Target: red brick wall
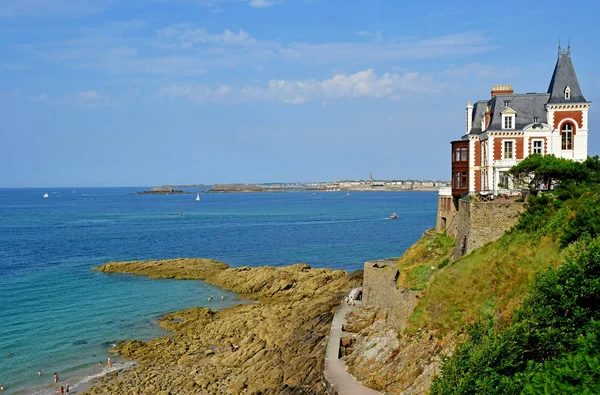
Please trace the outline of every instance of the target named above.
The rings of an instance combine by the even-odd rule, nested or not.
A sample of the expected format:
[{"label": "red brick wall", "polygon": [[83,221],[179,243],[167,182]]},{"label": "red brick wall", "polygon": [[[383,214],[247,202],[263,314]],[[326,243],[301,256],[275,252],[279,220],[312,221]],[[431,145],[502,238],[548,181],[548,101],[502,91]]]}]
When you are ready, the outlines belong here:
[{"label": "red brick wall", "polygon": [[497,138],[494,139],[493,155],[493,159],[496,160],[500,160],[501,158],[502,149],[501,148],[501,139]]},{"label": "red brick wall", "polygon": [[515,138],[516,152],[515,155],[516,159],[523,159],[524,157],[524,138],[522,137],[517,137],[519,138]]},{"label": "red brick wall", "polygon": [[554,114],[554,128],[559,130],[559,124],[565,119],[570,118],[575,120],[577,124],[573,126],[581,128],[583,120],[583,112],[580,110],[574,110],[572,111],[556,111]]},{"label": "red brick wall", "polygon": [[476,192],[481,191],[481,170],[475,170],[474,173],[475,181],[474,179],[475,185],[475,190]]},{"label": "red brick wall", "polygon": [[474,144],[475,144],[474,149],[474,156],[475,154],[474,161],[474,165],[477,166],[481,166],[481,142],[477,141],[475,141]]}]

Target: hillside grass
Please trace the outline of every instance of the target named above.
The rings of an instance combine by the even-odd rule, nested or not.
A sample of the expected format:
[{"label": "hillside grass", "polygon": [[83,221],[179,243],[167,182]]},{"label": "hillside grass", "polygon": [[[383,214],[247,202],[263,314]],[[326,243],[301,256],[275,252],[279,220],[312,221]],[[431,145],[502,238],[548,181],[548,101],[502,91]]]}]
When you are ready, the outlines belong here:
[{"label": "hillside grass", "polygon": [[406,251],[395,263],[400,273],[397,281],[397,285],[414,290],[421,290],[425,289],[434,273],[445,266],[451,261],[454,249],[455,240],[444,233],[427,232],[424,236]]},{"label": "hillside grass", "polygon": [[504,236],[498,240],[478,249],[448,265],[436,273],[428,285],[420,302],[410,320],[411,329],[426,327],[446,331],[458,330],[467,324],[489,315],[509,320],[515,310],[523,300],[534,278],[546,269],[558,267],[563,259],[558,238],[550,235],[535,237],[526,232],[515,232]]}]

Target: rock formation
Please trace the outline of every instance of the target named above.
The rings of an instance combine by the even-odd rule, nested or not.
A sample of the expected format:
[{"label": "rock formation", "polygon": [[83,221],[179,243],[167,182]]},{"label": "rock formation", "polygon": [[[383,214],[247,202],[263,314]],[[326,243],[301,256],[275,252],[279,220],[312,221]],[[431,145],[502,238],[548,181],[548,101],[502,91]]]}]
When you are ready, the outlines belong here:
[{"label": "rock formation", "polygon": [[219,311],[202,308],[194,308],[169,314],[160,320],[159,325],[175,335],[143,342],[134,340],[118,343],[113,351],[124,357],[135,359],[139,364],[136,368],[101,379],[88,393],[135,394],[194,394],[203,393],[248,394],[323,393],[322,378],[326,341],[334,311],[346,291],[360,284],[363,273],[350,274],[329,269],[311,269],[306,263],[287,267],[229,268],[221,262],[203,259],[177,259],[160,261],[111,262],[96,269],[104,272],[142,274],[157,278],[201,279],[209,283],[240,294],[241,298],[257,300],[257,303],[239,305]]}]

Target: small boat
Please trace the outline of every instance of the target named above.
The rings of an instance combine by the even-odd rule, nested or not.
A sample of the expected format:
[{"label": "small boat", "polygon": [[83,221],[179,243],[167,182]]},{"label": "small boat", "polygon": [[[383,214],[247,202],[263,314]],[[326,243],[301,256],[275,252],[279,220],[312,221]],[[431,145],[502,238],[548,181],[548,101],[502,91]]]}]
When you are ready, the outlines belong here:
[{"label": "small boat", "polygon": [[49,197],[48,193],[44,193],[43,198],[48,198]]},{"label": "small boat", "polygon": [[195,199],[195,201],[200,201],[200,197],[198,193],[197,194],[197,195]]},{"label": "small boat", "polygon": [[396,212],[393,212],[392,215],[391,215],[387,218],[392,219],[398,219],[398,216]]}]

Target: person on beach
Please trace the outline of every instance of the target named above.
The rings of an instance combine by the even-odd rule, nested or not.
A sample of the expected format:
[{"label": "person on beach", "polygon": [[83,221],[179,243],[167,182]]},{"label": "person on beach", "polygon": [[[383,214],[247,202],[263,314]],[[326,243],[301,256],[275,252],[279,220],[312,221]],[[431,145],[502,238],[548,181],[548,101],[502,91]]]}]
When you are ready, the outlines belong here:
[{"label": "person on beach", "polygon": [[112,365],[111,364],[111,360],[109,356],[107,359],[107,366],[109,369]]},{"label": "person on beach", "polygon": [[0,391],[4,391],[4,385],[0,385]]},{"label": "person on beach", "polygon": [[55,371],[54,376],[53,380],[55,384],[56,383],[59,381],[59,376]]},{"label": "person on beach", "polygon": [[63,395],[64,395],[64,389],[65,391],[64,386],[61,385],[60,388],[60,394]]},{"label": "person on beach", "polygon": [[97,365],[102,366],[102,362],[101,361],[97,363],[99,364]]},{"label": "person on beach", "polygon": [[70,389],[69,384],[66,384],[65,389],[65,394],[66,394],[68,395],[70,391]]}]

